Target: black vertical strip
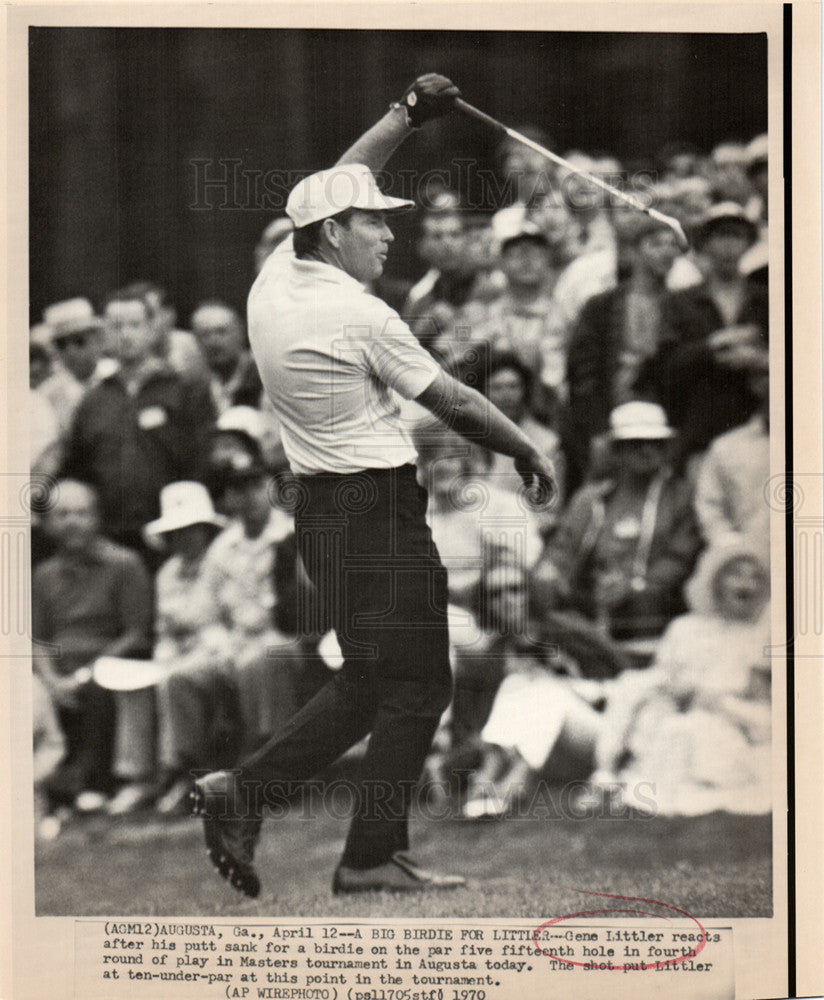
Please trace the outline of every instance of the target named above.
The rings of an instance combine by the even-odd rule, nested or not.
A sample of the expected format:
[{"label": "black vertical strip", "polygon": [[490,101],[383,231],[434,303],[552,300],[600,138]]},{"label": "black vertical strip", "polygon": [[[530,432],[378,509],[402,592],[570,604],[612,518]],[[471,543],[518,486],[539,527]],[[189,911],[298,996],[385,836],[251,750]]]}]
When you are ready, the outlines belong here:
[{"label": "black vertical strip", "polygon": [[785,304],[785,436],[786,500],[785,523],[786,555],[786,599],[787,659],[786,680],[787,702],[787,776],[788,798],[787,825],[788,847],[787,871],[788,907],[788,997],[795,997],[797,986],[796,961],[797,936],[796,927],[796,857],[795,844],[796,826],[795,803],[795,736],[794,699],[795,695],[794,658],[794,583],[793,450],[793,352],[792,331],[793,327],[792,182],[792,4],[784,3],[783,10],[783,138]]}]

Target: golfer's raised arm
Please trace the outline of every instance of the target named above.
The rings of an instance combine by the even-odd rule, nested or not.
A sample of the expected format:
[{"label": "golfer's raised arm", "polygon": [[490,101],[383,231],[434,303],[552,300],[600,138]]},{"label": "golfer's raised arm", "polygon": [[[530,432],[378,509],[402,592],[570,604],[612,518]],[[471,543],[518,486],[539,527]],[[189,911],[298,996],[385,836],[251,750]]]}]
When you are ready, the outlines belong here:
[{"label": "golfer's raised arm", "polygon": [[446,114],[452,110],[455,98],[461,94],[459,90],[448,78],[435,74],[425,74],[417,79],[407,90],[399,101],[392,104],[385,115],[342,154],[336,165],[355,163],[365,164],[374,172],[381,170],[392,154],[409,135],[428,121]]}]

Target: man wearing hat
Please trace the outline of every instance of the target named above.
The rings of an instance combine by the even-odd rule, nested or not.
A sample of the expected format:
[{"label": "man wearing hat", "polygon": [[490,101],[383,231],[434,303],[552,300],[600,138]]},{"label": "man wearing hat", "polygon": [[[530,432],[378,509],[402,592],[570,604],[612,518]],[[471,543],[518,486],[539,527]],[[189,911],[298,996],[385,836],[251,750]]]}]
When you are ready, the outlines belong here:
[{"label": "man wearing hat", "polygon": [[663,302],[660,347],[639,376],[638,386],[659,399],[680,436],[680,459],[702,454],[714,437],[746,422],[760,404],[750,389],[750,373],[768,370],[768,296],[766,287],[747,280],[740,272],[740,259],[757,238],[757,229],[738,203],[726,202],[711,206],[694,236],[694,245],[705,263],[706,273],[703,283],[668,295]]},{"label": "man wearing hat", "polygon": [[100,376],[99,370],[103,347],[103,323],[95,314],[91,304],[87,299],[77,298],[53,304],[45,309],[43,315],[44,322],[37,330],[37,342],[43,344],[51,359],[48,376],[37,386],[37,391],[48,399],[57,417],[61,438],[66,439],[74,413],[85,393]]},{"label": "man wearing hat", "polygon": [[252,858],[267,796],[285,794],[291,782],[309,779],[370,733],[360,772],[354,816],[333,887],[339,893],[384,889],[403,891],[456,887],[463,879],[426,872],[408,857],[408,818],[412,794],[451,690],[446,612],[446,576],[426,524],[427,491],[417,484],[414,446],[401,417],[400,398],[413,399],[463,433],[513,457],[523,480],[551,498],[555,486],[552,466],[517,428],[478,394],[451,379],[419,344],[397,313],[362,287],[381,275],[392,239],[390,214],[413,203],[381,193],[372,175],[414,129],[450,111],[459,90],[443,76],[420,76],[392,108],[345,153],[336,166],[304,179],[290,193],[286,208],[296,232],[267,259],[249,297],[249,337],[261,376],[282,425],[282,439],[296,482],[294,493],[297,540],[304,566],[333,622],[344,657],[342,669],[280,732],[233,775],[218,772],[196,782],[196,806],[203,815],[209,853],[221,874],[247,895],[256,896],[261,885]]},{"label": "man wearing hat", "polygon": [[538,569],[538,577],[548,584],[553,604],[580,612],[617,641],[634,641],[658,637],[670,619],[682,610],[681,587],[689,576],[701,542],[692,507],[692,493],[685,481],[671,472],[668,459],[674,433],[661,406],[646,401],[628,401],[614,408],[609,419],[609,443],[614,459],[612,476],[582,487],[572,498],[548,547],[546,559]]},{"label": "man wearing hat", "polygon": [[[473,325],[473,337],[488,342],[494,351],[512,353],[529,369],[535,373],[535,392],[530,402],[545,417],[557,416],[558,406],[566,400],[566,339],[555,321],[551,294],[560,271],[553,266],[552,250],[545,233],[537,224],[527,221],[520,228],[503,239],[500,246],[500,267],[506,279],[505,292],[483,310],[481,322]],[[468,319],[474,319],[470,311]]]}]

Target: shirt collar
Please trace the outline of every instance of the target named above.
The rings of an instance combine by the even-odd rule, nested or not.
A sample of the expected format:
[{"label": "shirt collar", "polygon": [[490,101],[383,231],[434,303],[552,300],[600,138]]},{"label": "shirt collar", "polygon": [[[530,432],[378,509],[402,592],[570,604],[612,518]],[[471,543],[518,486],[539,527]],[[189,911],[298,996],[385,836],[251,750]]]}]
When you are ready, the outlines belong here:
[{"label": "shirt collar", "polygon": [[293,265],[296,271],[301,277],[328,282],[360,291],[365,291],[365,285],[352,277],[340,268],[322,261],[312,259],[294,258]]}]

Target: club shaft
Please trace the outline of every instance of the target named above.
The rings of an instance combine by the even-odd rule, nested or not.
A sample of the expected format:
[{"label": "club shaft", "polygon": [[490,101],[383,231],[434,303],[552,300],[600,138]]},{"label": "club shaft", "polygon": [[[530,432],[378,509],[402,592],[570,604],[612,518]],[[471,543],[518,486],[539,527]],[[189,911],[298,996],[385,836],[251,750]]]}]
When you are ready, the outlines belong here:
[{"label": "club shaft", "polygon": [[618,198],[639,211],[647,212],[648,208],[636,198],[607,183],[600,178],[577,167],[564,158],[495,119],[459,98],[455,100],[456,108],[535,151],[583,179]]}]

